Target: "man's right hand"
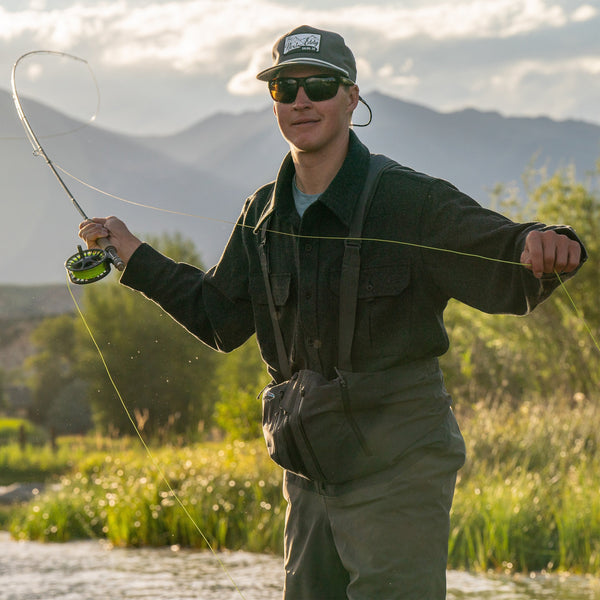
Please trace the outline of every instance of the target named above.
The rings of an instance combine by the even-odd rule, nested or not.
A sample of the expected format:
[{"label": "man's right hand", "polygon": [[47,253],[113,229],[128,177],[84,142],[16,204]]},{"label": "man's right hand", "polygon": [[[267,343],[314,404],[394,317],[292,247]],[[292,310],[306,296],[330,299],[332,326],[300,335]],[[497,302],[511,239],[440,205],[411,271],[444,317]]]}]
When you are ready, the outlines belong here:
[{"label": "man's right hand", "polygon": [[88,248],[94,248],[98,247],[97,239],[106,238],[109,243],[114,246],[120,258],[121,258],[126,265],[131,256],[142,243],[142,241],[130,232],[124,222],[114,216],[110,216],[106,218],[93,218],[82,222],[79,227],[79,237],[85,241]]}]

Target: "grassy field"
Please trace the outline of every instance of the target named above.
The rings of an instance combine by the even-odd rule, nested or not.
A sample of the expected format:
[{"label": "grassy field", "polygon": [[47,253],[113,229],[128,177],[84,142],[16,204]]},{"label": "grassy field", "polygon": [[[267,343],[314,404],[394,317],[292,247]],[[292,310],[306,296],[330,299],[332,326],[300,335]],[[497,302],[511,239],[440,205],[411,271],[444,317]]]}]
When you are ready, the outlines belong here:
[{"label": "grassy field", "polygon": [[[11,513],[8,525],[15,538],[62,541],[91,536],[106,538],[116,545],[181,545],[204,548],[207,539],[213,548],[247,549],[253,551],[281,552],[284,510],[279,469],[269,461],[262,441],[196,445],[184,448],[163,447],[153,450],[154,464],[136,439],[113,441],[91,438],[62,438],[52,461],[46,449],[27,448],[23,452],[16,445],[0,448],[0,466],[17,472],[16,462],[25,473],[40,464],[48,465],[48,473],[62,471],[60,491],[45,493]],[[484,405],[456,410],[468,446],[468,461],[460,473],[453,510],[450,543],[450,567],[478,571],[492,569],[499,571],[564,571],[600,574],[600,435],[598,427],[600,408],[582,396],[568,401],[524,402],[516,408],[508,403],[491,407]]]}]

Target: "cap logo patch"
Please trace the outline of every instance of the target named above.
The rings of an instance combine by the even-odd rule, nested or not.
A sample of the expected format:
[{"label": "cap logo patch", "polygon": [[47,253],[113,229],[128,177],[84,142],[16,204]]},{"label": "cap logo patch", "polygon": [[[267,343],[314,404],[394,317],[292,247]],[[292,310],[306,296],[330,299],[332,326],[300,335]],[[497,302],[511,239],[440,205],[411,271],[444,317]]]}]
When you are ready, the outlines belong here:
[{"label": "cap logo patch", "polygon": [[320,49],[321,35],[312,33],[302,33],[288,36],[285,40],[283,55],[296,51],[319,52]]}]

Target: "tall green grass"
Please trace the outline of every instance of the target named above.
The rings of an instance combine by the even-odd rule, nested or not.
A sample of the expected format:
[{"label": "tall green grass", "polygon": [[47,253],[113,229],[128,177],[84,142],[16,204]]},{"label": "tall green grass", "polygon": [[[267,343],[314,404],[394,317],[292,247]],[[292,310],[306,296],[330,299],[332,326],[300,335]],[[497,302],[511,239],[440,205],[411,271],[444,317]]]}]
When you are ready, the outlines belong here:
[{"label": "tall green grass", "polygon": [[598,430],[600,407],[582,396],[568,402],[555,400],[524,402],[516,408],[508,404],[487,407],[483,404],[458,415],[467,442],[468,462],[460,473],[453,510],[450,543],[450,566],[475,570],[494,569],[508,571],[559,570],[600,574],[600,434]]},{"label": "tall green grass", "polygon": [[261,440],[249,443],[211,444],[186,448],[161,448],[153,451],[158,470],[140,446],[120,453],[94,453],[82,460],[71,474],[61,477],[61,490],[44,494],[14,516],[10,528],[15,537],[49,541],[64,541],[85,537],[104,537],[119,546],[168,545],[177,544],[199,548],[207,546],[207,539],[212,548],[246,549],[252,551],[281,551],[283,532],[281,486],[281,473],[267,458]]},{"label": "tall green grass", "polygon": [[[458,408],[457,416],[467,442],[468,460],[459,477],[452,515],[449,566],[476,571],[565,571],[600,574],[600,406],[581,396],[569,401],[551,400],[524,401],[518,407],[511,403]],[[284,505],[281,495],[281,472],[269,460],[262,441],[209,444],[181,448],[165,447],[152,451],[165,476],[194,521],[187,516],[140,445],[135,439],[118,447],[95,448],[93,442],[73,453],[75,466],[61,479],[61,490],[45,493],[14,514],[9,527],[16,538],[61,541],[82,537],[104,537],[116,545],[165,545],[207,546],[197,525],[213,547],[256,551],[282,552]]]}]

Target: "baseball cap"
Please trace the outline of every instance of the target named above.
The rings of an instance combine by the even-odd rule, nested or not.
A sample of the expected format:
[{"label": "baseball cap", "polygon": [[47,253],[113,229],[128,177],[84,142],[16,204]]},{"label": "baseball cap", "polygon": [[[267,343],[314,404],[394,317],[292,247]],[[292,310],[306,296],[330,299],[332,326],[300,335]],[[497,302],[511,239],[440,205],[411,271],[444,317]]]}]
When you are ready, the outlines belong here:
[{"label": "baseball cap", "polygon": [[277,40],[272,50],[273,66],[258,73],[257,79],[264,81],[270,81],[283,67],[295,65],[304,65],[317,66],[333,70],[354,82],[356,81],[356,63],[352,52],[346,45],[342,36],[336,33],[303,25],[285,34]]}]

